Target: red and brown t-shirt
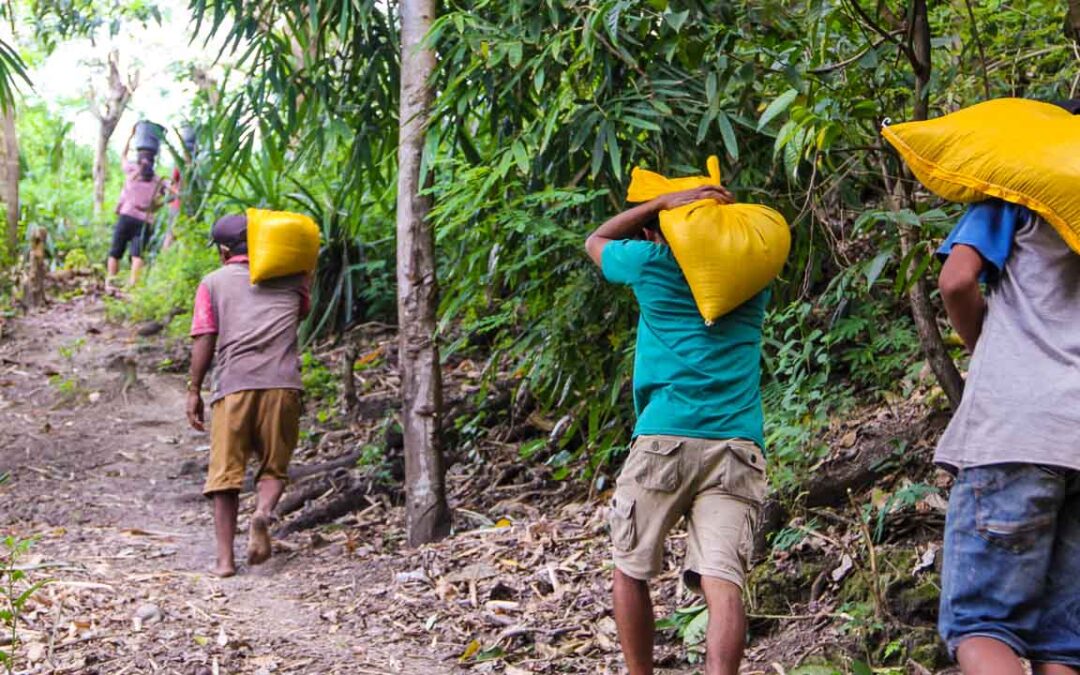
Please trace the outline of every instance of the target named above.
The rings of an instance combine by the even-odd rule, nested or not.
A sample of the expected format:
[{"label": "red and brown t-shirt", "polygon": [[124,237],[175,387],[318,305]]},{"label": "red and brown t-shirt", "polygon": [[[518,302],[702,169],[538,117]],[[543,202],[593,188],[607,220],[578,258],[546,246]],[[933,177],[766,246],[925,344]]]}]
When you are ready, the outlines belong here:
[{"label": "red and brown t-shirt", "polygon": [[209,334],[217,334],[214,371],[211,388],[211,404],[229,394],[246,390],[279,389],[302,389],[297,333],[299,322],[310,310],[310,296],[306,277],[301,275],[272,279],[253,286],[250,282],[247,256],[233,256],[226,264],[203,279],[196,293],[191,332],[192,337]]}]

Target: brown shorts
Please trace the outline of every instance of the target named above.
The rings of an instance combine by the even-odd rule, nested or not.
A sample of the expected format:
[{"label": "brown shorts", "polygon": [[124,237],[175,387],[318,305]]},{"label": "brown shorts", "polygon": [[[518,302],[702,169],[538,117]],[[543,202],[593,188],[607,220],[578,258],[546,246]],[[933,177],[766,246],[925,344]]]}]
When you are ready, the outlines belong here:
[{"label": "brown shorts", "polygon": [[700,592],[700,576],[724,579],[742,587],[752,551],[754,533],[766,487],[765,462],[761,449],[753,442],[741,440],[713,440],[658,435],[637,437],[618,479],[609,515],[616,568],[631,577],[644,580],[662,573],[665,537],[681,517],[687,518],[687,553],[684,568],[684,580],[689,588]]},{"label": "brown shorts", "polygon": [[219,491],[242,490],[244,483],[246,464],[254,454],[260,464],[255,479],[274,478],[287,481],[287,469],[298,440],[301,405],[300,391],[291,389],[244,390],[227,395],[213,404],[211,410],[211,444],[208,476],[203,491],[206,496]]}]

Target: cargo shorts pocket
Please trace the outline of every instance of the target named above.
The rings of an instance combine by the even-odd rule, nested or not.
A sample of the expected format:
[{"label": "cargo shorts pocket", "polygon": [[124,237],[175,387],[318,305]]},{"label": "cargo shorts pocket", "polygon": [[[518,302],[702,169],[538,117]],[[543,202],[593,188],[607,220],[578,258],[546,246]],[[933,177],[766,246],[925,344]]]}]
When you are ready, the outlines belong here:
[{"label": "cargo shorts pocket", "polygon": [[760,512],[760,508],[757,504],[748,505],[745,514],[745,519],[738,547],[738,554],[743,567],[744,572],[749,570],[753,555],[755,539],[757,535],[758,523]]},{"label": "cargo shorts pocket", "polygon": [[727,445],[727,451],[723,459],[723,490],[729,494],[757,504],[763,502],[766,490],[765,461],[762,451],[753,443],[732,442]]},{"label": "cargo shorts pocket", "polygon": [[636,478],[636,482],[645,489],[664,492],[673,492],[679,487],[680,479],[680,455],[679,450],[684,442],[680,440],[668,440],[660,438],[645,439],[639,446],[644,460],[640,465]]},{"label": "cargo shorts pocket", "polygon": [[615,496],[612,500],[609,512],[609,522],[613,546],[617,551],[626,552],[632,550],[636,545],[637,536],[634,515],[635,500]]}]

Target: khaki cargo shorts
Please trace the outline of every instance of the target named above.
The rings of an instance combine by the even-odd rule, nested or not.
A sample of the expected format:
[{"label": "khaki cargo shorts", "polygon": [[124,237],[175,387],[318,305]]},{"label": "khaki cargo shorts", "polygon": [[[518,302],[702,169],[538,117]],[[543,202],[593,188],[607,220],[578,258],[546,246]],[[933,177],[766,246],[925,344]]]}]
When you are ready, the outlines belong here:
[{"label": "khaki cargo shorts", "polygon": [[244,390],[227,395],[212,405],[210,427],[211,443],[208,475],[203,492],[206,496],[219,491],[241,490],[244,486],[245,470],[250,457],[254,455],[259,463],[255,479],[274,478],[287,481],[288,466],[298,441],[301,409],[301,392],[293,389]]},{"label": "khaki cargo shorts", "polygon": [[615,567],[632,578],[647,580],[662,573],[665,537],[682,516],[687,520],[687,552],[684,567],[684,581],[694,592],[700,592],[700,577],[704,575],[725,580],[742,587],[752,551],[754,534],[766,488],[765,461],[761,449],[753,442],[742,440],[714,440],[658,435],[637,437],[618,479],[609,514]]}]

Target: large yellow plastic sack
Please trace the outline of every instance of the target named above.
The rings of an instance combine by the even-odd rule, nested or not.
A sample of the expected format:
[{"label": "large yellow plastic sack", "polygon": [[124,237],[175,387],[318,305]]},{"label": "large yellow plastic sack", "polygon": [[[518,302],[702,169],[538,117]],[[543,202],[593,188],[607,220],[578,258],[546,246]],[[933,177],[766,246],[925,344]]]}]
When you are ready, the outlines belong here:
[{"label": "large yellow plastic sack", "polygon": [[[782,215],[768,207],[752,204],[722,205],[710,199],[659,213],[660,226],[688,283],[700,313],[708,324],[746,302],[770,284],[781,271],[790,249],[790,230]],[[627,197],[630,202],[644,202],[669,193],[707,185],[720,185],[719,159],[712,155],[707,161],[708,175],[669,179],[656,173],[638,168],[634,169]]]},{"label": "large yellow plastic sack", "polygon": [[946,200],[967,203],[995,197],[1030,208],[1050,223],[1073,250],[1080,253],[1080,118],[1053,104],[1014,98],[1003,98],[984,102],[932,120],[883,126],[882,135],[895,147],[914,174],[928,189]]},{"label": "large yellow plastic sack", "polygon": [[316,266],[320,243],[320,231],[315,222],[308,216],[295,213],[251,208],[247,210],[247,234],[250,280],[254,284],[270,279],[313,271]]}]

